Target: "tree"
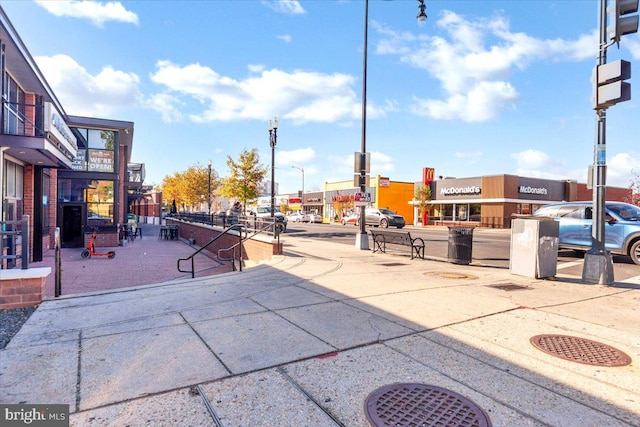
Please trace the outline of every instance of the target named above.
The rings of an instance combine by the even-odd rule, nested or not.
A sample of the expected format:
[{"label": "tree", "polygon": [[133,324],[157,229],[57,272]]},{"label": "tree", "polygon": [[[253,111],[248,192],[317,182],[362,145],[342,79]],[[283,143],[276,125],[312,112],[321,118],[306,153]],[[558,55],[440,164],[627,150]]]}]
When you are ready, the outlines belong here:
[{"label": "tree", "polygon": [[231,156],[227,156],[227,166],[230,172],[230,176],[223,178],[219,192],[226,197],[239,200],[245,208],[247,201],[257,199],[260,194],[259,187],[267,172],[267,168],[260,164],[258,150],[255,148],[251,150],[246,149],[241,152],[236,162]]},{"label": "tree", "polygon": [[[170,203],[175,200],[177,206],[183,206],[194,207],[206,203],[212,198],[220,184],[218,173],[212,169],[211,174],[211,181],[209,184],[209,174],[208,167],[198,163],[181,172],[176,172],[171,176],[165,176],[159,189],[162,191],[164,200]],[[212,191],[209,195],[209,187]]]},{"label": "tree", "polygon": [[427,226],[428,218],[429,202],[431,201],[432,195],[430,186],[423,185],[416,189],[415,198],[418,202],[417,204],[423,226]]},{"label": "tree", "polygon": [[637,206],[640,206],[640,171],[634,169],[632,171],[633,177],[631,178],[629,188],[631,189],[632,193],[628,202]]}]

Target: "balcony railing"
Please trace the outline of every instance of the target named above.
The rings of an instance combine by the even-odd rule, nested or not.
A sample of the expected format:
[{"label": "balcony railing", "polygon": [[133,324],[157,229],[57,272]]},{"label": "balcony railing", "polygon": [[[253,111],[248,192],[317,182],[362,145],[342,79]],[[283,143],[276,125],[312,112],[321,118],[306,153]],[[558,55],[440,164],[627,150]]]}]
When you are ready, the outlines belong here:
[{"label": "balcony railing", "polygon": [[1,133],[5,134],[23,136],[44,137],[45,133],[44,128],[44,105],[17,103],[7,101],[3,99],[2,101],[3,115],[4,119],[2,125]]}]

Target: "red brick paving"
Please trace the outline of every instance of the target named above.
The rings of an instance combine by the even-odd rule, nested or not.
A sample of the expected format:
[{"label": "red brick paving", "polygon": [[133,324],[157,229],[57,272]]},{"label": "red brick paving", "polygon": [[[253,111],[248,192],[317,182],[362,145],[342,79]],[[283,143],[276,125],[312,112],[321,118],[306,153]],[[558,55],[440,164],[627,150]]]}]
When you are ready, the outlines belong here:
[{"label": "red brick paving", "polygon": [[[142,239],[138,238],[124,246],[96,248],[96,251],[105,253],[111,250],[117,252],[113,260],[106,257],[93,257],[86,259],[81,258],[82,248],[61,248],[61,294],[66,295],[117,289],[159,283],[184,278],[191,278],[191,273],[182,273],[177,270],[177,259],[188,257],[196,251],[198,247],[188,245],[188,241],[159,239],[160,225],[142,224]],[[200,253],[195,259],[196,278],[233,271],[230,262],[225,262],[221,265],[213,259]],[[31,263],[29,267],[51,267],[52,271],[46,281],[46,297],[55,296],[55,254],[52,249],[44,257],[43,262]],[[190,269],[190,262],[182,262],[181,269]]]}]

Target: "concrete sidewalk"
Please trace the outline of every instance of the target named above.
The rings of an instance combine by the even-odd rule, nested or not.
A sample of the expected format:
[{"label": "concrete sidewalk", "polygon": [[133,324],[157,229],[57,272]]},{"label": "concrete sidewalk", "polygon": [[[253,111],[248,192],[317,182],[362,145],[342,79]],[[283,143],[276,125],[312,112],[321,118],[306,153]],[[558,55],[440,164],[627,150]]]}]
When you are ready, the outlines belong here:
[{"label": "concrete sidewalk", "polygon": [[[637,277],[611,286],[583,285],[577,277],[561,273],[553,280],[538,280],[509,274],[509,270],[461,265],[360,251],[350,246],[285,236],[285,255],[239,273],[230,273],[95,294],[69,297],[44,302],[0,355],[0,402],[68,403],[73,426],[268,426],[366,426],[364,400],[379,387],[399,383],[419,383],[439,386],[473,401],[490,419],[493,426],[640,426],[640,282]],[[592,366],[554,357],[535,348],[529,340],[539,334],[558,334],[580,337],[606,344],[631,356],[631,363],[621,367]]]}]

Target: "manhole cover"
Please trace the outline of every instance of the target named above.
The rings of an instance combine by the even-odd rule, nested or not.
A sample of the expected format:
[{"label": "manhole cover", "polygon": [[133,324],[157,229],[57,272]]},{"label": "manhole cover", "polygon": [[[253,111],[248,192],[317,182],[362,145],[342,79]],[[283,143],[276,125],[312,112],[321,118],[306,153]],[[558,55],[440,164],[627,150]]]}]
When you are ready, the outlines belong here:
[{"label": "manhole cover", "polygon": [[584,364],[610,367],[625,366],[631,363],[631,358],[623,352],[615,348],[599,342],[577,337],[561,335],[538,335],[531,338],[530,341],[535,347],[544,352],[560,358]]},{"label": "manhole cover", "polygon": [[486,414],[474,403],[468,399],[450,390],[430,385],[410,383],[400,383],[381,387],[370,394],[365,401],[365,411],[367,419],[373,427],[390,426],[440,426],[455,427],[459,426],[470,427],[491,427],[492,425]]},{"label": "manhole cover", "polygon": [[385,266],[393,267],[398,266],[404,266],[408,264],[395,262],[390,262],[388,263],[381,263],[378,265]]},{"label": "manhole cover", "polygon": [[531,288],[524,286],[513,284],[499,284],[497,285],[487,285],[490,287],[503,290],[506,291],[523,290],[527,289],[531,289]]},{"label": "manhole cover", "polygon": [[425,275],[442,278],[449,279],[476,279],[479,277],[472,275],[463,273],[455,272],[426,272]]}]

